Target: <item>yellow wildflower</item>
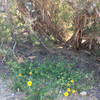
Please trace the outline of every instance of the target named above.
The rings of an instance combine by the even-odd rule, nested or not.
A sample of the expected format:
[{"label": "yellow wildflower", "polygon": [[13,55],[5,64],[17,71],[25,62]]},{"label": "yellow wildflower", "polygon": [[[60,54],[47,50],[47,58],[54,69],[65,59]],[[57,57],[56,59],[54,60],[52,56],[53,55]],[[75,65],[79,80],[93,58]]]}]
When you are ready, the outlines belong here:
[{"label": "yellow wildflower", "polygon": [[56,91],[57,95],[59,91],[57,89]]},{"label": "yellow wildflower", "polygon": [[23,75],[20,73],[17,75],[20,77]]},{"label": "yellow wildflower", "polygon": [[69,92],[72,90],[69,88],[66,90]]},{"label": "yellow wildflower", "polygon": [[30,82],[29,80],[27,83],[28,86],[31,86],[32,84],[31,80]]},{"label": "yellow wildflower", "polygon": [[69,81],[72,83],[74,83],[74,80]]},{"label": "yellow wildflower", "polygon": [[69,82],[68,84],[67,82],[67,86],[70,86]]},{"label": "yellow wildflower", "polygon": [[32,72],[29,72],[30,75],[32,75]]},{"label": "yellow wildflower", "polygon": [[77,90],[72,90],[73,95],[76,91]]},{"label": "yellow wildflower", "polygon": [[67,96],[69,95],[68,92],[65,92],[64,95]]}]

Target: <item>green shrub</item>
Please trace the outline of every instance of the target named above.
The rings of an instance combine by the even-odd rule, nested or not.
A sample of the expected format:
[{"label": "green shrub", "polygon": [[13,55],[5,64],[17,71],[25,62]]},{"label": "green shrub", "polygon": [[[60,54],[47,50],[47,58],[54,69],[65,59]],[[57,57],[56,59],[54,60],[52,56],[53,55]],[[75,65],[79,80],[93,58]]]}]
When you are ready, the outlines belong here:
[{"label": "green shrub", "polygon": [[[43,63],[35,62],[37,61],[31,62],[27,61],[23,62],[25,63],[19,64],[16,62],[11,61],[9,62],[8,63],[11,69],[11,75],[10,73],[11,79],[13,79],[12,83],[12,87],[15,91],[19,90],[25,92],[26,94],[26,99],[23,100],[33,100],[34,97],[34,100],[40,100],[41,97],[43,100],[47,100],[47,98],[51,100],[57,96],[65,93],[63,92],[67,90],[66,89],[70,88],[69,95],[71,94],[72,90],[79,91],[76,89],[79,89],[79,86],[76,86],[76,84],[80,79],[85,78],[85,73],[79,70],[74,67],[74,63],[69,63],[65,61],[59,60],[61,59],[57,60],[52,59],[53,60],[46,59]],[[61,94],[60,93],[61,91]],[[46,99],[43,99],[44,98]]]}]

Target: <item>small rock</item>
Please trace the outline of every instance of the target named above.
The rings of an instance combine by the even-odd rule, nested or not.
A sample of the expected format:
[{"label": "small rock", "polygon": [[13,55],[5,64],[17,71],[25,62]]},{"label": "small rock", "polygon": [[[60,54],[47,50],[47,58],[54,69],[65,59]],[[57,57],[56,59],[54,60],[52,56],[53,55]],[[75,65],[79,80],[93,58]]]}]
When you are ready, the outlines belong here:
[{"label": "small rock", "polygon": [[8,86],[4,85],[2,86],[5,88]]},{"label": "small rock", "polygon": [[63,92],[60,90],[59,93],[60,94]]},{"label": "small rock", "polygon": [[13,94],[12,92],[12,96],[15,96],[14,92]]},{"label": "small rock", "polygon": [[87,94],[87,92],[85,91],[83,91],[81,92],[80,93],[81,96],[86,96]]}]

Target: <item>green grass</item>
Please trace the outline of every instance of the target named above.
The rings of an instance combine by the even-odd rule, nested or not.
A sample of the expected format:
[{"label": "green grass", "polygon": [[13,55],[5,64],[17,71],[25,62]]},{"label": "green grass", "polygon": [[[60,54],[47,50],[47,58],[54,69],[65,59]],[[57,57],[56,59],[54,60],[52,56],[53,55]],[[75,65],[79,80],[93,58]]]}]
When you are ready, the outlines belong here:
[{"label": "green grass", "polygon": [[[47,100],[47,97],[50,100],[54,100],[54,98],[60,95],[63,95],[64,92],[68,90],[66,89],[69,88],[72,90],[80,91],[78,90],[85,87],[81,87],[81,84],[76,85],[81,79],[85,79],[85,74],[84,72],[79,70],[74,67],[75,63],[68,63],[67,61],[63,61],[60,59],[57,60],[53,59],[47,59],[42,63],[41,63],[34,61],[33,62],[25,61],[25,62],[21,64],[17,64],[19,63],[13,61],[9,61],[8,63],[11,69],[11,71],[10,78],[13,79],[11,87],[12,87],[12,89],[16,91],[19,90],[26,93],[26,98],[25,96],[24,100],[40,100],[42,98],[43,100]],[[27,82],[30,81],[32,82],[32,85],[30,86],[28,86]],[[74,83],[71,83],[71,80],[74,80]],[[32,74],[31,75],[28,73],[32,72]],[[67,85],[69,82],[70,86]],[[71,93],[72,92],[69,92],[69,96]],[[21,74],[21,76],[17,76],[20,74]],[[58,92],[63,91],[60,93]]]}]

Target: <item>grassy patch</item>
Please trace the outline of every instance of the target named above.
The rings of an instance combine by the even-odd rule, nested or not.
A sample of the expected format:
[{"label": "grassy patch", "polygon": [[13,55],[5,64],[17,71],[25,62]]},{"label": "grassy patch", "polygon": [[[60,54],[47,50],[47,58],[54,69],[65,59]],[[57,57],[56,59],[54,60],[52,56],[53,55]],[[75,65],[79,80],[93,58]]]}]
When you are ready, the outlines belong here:
[{"label": "grassy patch", "polygon": [[75,92],[76,91],[82,90],[85,87],[81,87],[81,85],[79,84],[77,85],[78,82],[82,79],[86,79],[86,73],[77,69],[74,67],[75,63],[69,63],[66,61],[62,61],[61,59],[57,60],[53,59],[49,60],[50,59],[46,59],[43,63],[36,62],[32,61],[32,62],[27,61],[23,62],[25,63],[19,64],[16,62],[12,61],[8,62],[9,66],[10,66],[11,70],[10,78],[13,79],[11,87],[16,91],[19,90],[26,93],[26,98],[25,96],[24,100],[48,100],[46,99],[52,100],[56,97],[60,95],[64,95],[67,96],[67,94],[69,95]]}]

